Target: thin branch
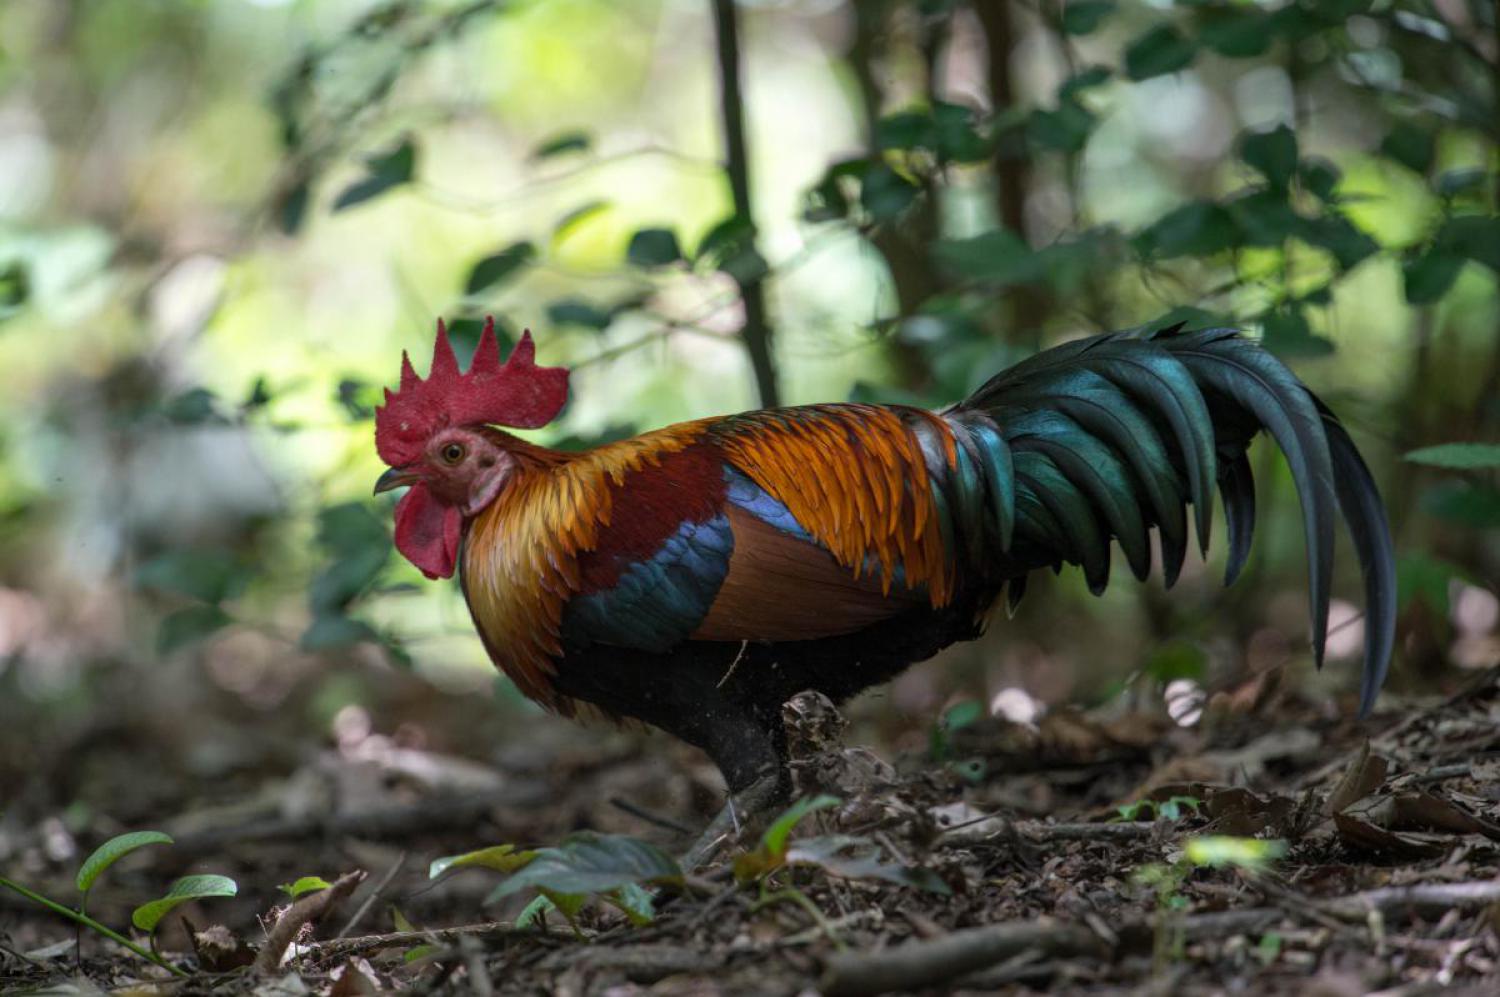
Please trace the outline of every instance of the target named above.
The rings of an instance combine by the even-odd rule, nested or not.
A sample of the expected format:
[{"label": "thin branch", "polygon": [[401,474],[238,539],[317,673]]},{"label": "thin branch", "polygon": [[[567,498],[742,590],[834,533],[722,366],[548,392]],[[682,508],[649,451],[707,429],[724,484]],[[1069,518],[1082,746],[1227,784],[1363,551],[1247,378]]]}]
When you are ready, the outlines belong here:
[{"label": "thin branch", "polygon": [[[735,0],[712,0],[717,44],[721,99],[721,113],[727,157],[726,169],[732,193],[735,214],[748,229],[744,251],[756,255],[748,155],[744,126],[744,109],[740,75],[740,46],[738,32],[738,17]],[[754,373],[762,407],[774,407],[780,403],[776,372],[771,353],[773,334],[768,320],[764,289],[764,274],[761,268],[744,277],[732,273],[744,301],[745,322],[742,334]]]}]

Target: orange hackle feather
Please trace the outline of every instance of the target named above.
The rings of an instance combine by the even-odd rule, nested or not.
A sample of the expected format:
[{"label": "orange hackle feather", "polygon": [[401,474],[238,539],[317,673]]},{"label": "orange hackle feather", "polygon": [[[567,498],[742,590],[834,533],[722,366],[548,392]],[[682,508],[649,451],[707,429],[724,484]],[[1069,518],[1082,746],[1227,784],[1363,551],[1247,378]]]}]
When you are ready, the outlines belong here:
[{"label": "orange hackle feather", "polygon": [[519,464],[512,480],[498,498],[474,520],[465,546],[463,580],[471,613],[492,658],[525,695],[549,709],[571,717],[577,705],[551,687],[556,658],[562,654],[561,627],[564,606],[580,587],[579,557],[598,546],[601,531],[610,525],[614,506],[613,490],[624,484],[627,475],[657,465],[663,456],[683,450],[702,437],[704,422],[682,424],[578,454],[542,450],[512,441]]},{"label": "orange hackle feather", "polygon": [[[879,563],[882,591],[889,593],[897,567],[903,569],[908,588],[925,587],[935,608],[949,603],[955,583],[951,559],[947,556],[922,450],[898,410],[879,406],[848,404],[759,411],[728,419],[716,426],[714,434],[727,459],[788,508],[797,521],[858,579],[865,571],[868,557]],[[944,439],[947,461],[955,461],[951,433],[940,420],[932,419]]]}]

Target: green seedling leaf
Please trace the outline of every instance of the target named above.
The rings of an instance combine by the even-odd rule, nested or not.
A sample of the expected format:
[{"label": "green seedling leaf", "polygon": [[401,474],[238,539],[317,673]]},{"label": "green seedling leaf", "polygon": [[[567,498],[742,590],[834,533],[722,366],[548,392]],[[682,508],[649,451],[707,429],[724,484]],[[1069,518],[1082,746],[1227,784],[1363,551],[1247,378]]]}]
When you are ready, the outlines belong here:
[{"label": "green seedling leaf", "polygon": [[841,802],[839,798],[828,795],[814,797],[805,797],[795,803],[779,816],[764,832],[756,849],[736,858],[734,865],[734,875],[740,882],[747,882],[757,879],[785,864],[790,834],[799,823],[812,812],[837,806]]},{"label": "green seedling leaf", "polygon": [[521,912],[515,922],[516,928],[540,927],[544,925],[546,913],[557,909],[556,904],[543,893],[534,898]]},{"label": "green seedling leaf", "polygon": [[289,884],[279,884],[277,889],[288,895],[291,899],[296,899],[305,894],[329,888],[332,884],[321,877],[315,876],[304,876]]},{"label": "green seedling leaf", "polygon": [[78,872],[76,882],[77,890],[86,895],[101,875],[119,859],[142,847],[155,844],[172,844],[174,839],[162,832],[149,830],[125,833],[111,838],[96,848],[83,863]]},{"label": "green seedling leaf", "polygon": [[627,836],[580,832],[571,836],[559,847],[539,849],[525,867],[514,873],[491,894],[489,903],[527,888],[535,888],[555,894],[599,894],[631,884],[682,883],[683,873],[675,861],[653,845]]},{"label": "green seedling leaf", "polygon": [[448,870],[454,868],[482,867],[509,874],[521,869],[537,857],[538,852],[534,850],[525,850],[517,852],[514,845],[502,844],[452,856],[442,857],[432,860],[429,869],[429,879],[435,879]]},{"label": "green seedling leaf", "polygon": [[628,884],[619,889],[604,895],[603,899],[620,910],[633,925],[639,927],[652,923],[655,919],[654,898],[650,892],[636,884]]},{"label": "green seedling leaf", "polygon": [[851,836],[836,835],[801,839],[787,851],[785,862],[790,865],[811,865],[843,878],[880,880],[944,895],[952,894],[949,886],[932,870],[885,861],[878,845],[871,841]]},{"label": "green seedling leaf", "polygon": [[214,897],[231,897],[237,894],[238,888],[235,881],[226,876],[210,874],[185,876],[174,883],[163,897],[137,907],[132,913],[131,920],[135,927],[148,933],[153,932],[164,917],[183,902]]},{"label": "green seedling leaf", "polygon": [[1449,469],[1472,470],[1500,468],[1500,444],[1486,443],[1450,443],[1413,450],[1405,454],[1404,459],[1410,462]]},{"label": "green seedling leaf", "polygon": [[1260,938],[1254,951],[1257,959],[1264,967],[1272,964],[1278,959],[1282,949],[1283,941],[1282,936],[1274,932],[1269,932]]},{"label": "green seedling leaf", "polygon": [[1283,857],[1287,851],[1287,843],[1278,839],[1262,839],[1215,835],[1189,838],[1185,846],[1185,858],[1194,865],[1218,868],[1228,866],[1252,870],[1263,869],[1276,859]]}]

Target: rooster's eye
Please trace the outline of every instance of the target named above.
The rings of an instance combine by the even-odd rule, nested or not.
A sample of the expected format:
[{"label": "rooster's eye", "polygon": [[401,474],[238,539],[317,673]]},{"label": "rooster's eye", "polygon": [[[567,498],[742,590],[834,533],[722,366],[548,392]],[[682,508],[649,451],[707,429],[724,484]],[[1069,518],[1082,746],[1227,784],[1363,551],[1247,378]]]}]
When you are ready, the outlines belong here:
[{"label": "rooster's eye", "polygon": [[440,453],[441,459],[446,463],[450,465],[455,465],[464,459],[466,452],[465,448],[461,443],[454,442],[443,447]]}]

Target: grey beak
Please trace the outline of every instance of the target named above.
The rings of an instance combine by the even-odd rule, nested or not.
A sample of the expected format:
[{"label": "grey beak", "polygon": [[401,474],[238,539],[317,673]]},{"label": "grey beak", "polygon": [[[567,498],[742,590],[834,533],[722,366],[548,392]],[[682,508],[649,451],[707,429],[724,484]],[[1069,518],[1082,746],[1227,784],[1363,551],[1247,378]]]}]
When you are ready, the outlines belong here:
[{"label": "grey beak", "polygon": [[413,484],[418,480],[418,476],[407,468],[390,468],[380,476],[374,487],[374,494],[379,494]]}]

